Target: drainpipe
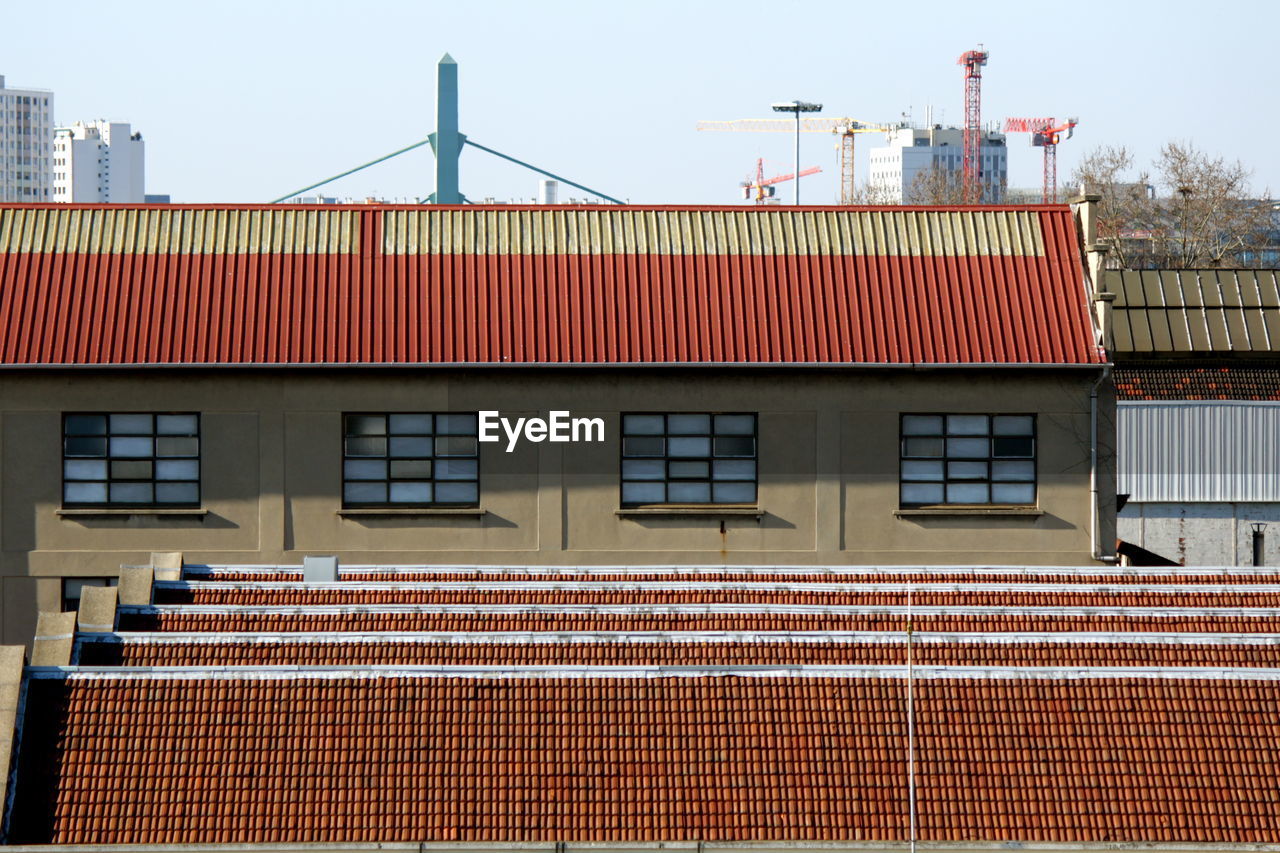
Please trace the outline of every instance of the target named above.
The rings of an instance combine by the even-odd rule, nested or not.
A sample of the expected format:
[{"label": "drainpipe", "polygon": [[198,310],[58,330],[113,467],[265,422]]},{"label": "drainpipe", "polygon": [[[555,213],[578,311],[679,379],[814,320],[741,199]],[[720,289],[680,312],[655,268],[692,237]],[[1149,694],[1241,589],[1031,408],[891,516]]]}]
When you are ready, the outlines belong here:
[{"label": "drainpipe", "polygon": [[1110,374],[1111,365],[1104,366],[1096,382],[1092,385],[1090,397],[1090,533],[1092,558],[1099,561],[1114,563],[1115,557],[1102,557],[1099,539],[1099,501],[1098,478],[1098,394],[1100,387]]}]

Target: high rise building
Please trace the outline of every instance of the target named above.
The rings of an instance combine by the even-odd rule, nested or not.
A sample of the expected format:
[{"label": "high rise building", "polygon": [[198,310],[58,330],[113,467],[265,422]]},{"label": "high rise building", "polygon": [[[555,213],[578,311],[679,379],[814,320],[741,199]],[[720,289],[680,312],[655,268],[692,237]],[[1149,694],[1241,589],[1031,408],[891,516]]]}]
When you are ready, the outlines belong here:
[{"label": "high rise building", "polygon": [[[934,126],[924,128],[902,127],[886,131],[886,145],[870,150],[870,184],[879,201],[894,203],[929,202],[947,194],[938,190],[961,187],[963,171],[964,132],[962,128]],[[980,176],[979,184],[983,189],[983,203],[997,203],[1003,200],[1007,179],[1007,151],[1005,134],[984,130],[981,141]],[[927,186],[926,181],[935,173],[941,181],[942,187]]]},{"label": "high rise building", "polygon": [[52,184],[51,153],[54,101],[53,92],[43,89],[6,89],[4,76],[0,74],[0,202],[47,202],[52,200]]},{"label": "high rise building", "polygon": [[119,203],[140,203],[145,201],[144,176],[144,143],[140,133],[132,132],[129,123],[100,120],[76,123],[54,130],[53,155],[53,200],[59,202]]}]

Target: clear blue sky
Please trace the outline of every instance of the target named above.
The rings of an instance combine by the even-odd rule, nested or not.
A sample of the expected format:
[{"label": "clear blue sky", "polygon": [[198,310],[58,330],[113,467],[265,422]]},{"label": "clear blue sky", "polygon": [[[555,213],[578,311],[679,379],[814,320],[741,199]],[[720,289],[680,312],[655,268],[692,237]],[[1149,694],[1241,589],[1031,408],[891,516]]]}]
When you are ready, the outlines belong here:
[{"label": "clear blue sky", "polygon": [[[460,63],[461,129],[477,140],[616,196],[644,203],[738,203],[737,186],[761,155],[788,172],[792,142],[785,134],[698,134],[696,120],[769,116],[769,102],[797,98],[823,102],[828,113],[887,123],[908,111],[920,122],[929,104],[946,124],[960,122],[962,86],[958,55],[982,42],[992,55],[984,77],[984,121],[1015,115],[1079,116],[1078,135],[1060,148],[1060,174],[1065,178],[1079,155],[1099,144],[1126,145],[1147,162],[1172,138],[1253,167],[1256,187],[1280,194],[1274,56],[1280,13],[1272,2],[953,2],[775,2],[693,0],[372,2],[148,2],[11,3],[1,70],[11,85],[54,89],[59,123],[102,117],[130,121],[147,139],[147,188],[182,202],[262,202],[425,137],[433,125],[435,63],[446,50]],[[327,194],[416,198],[432,191],[431,153],[421,149],[325,188]],[[462,190],[471,198],[532,198],[538,177],[470,148],[462,159]],[[826,171],[806,180],[806,201],[834,201],[837,183],[833,141],[823,134],[804,136],[802,160]],[[1038,186],[1041,153],[1012,135],[1010,184]],[[860,138],[859,174],[865,176],[869,135]]]}]

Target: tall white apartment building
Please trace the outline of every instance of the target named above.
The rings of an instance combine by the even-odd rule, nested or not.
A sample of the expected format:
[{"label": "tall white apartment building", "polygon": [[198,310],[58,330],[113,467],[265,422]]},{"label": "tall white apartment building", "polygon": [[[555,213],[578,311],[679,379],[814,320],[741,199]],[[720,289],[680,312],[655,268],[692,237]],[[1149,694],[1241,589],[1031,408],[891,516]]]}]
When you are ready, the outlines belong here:
[{"label": "tall white apartment building", "polygon": [[144,172],[144,143],[140,133],[132,132],[129,123],[97,120],[92,122],[76,122],[68,127],[57,128],[54,132],[53,155],[53,200],[58,202],[145,203]]},{"label": "tall white apartment building", "polygon": [[[963,179],[963,128],[933,126],[925,128],[899,127],[886,132],[886,146],[870,149],[869,182],[878,199],[891,203],[909,203],[923,200],[913,196],[913,187],[918,179],[928,175],[935,169],[958,183]],[[1006,139],[1005,134],[985,130],[981,136],[980,182],[983,188],[983,202],[997,203],[1003,200],[1008,170]]]},{"label": "tall white apartment building", "polygon": [[6,89],[4,76],[0,75],[0,202],[49,202],[52,197],[52,147],[54,100],[53,92],[42,89]]}]

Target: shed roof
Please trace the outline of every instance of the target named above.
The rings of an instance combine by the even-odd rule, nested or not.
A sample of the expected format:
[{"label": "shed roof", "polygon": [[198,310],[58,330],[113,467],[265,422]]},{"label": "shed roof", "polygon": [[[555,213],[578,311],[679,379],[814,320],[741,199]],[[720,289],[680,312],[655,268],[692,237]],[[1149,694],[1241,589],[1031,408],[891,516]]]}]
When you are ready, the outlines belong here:
[{"label": "shed roof", "polygon": [[1104,361],[1094,341],[1073,220],[1067,206],[954,208],[528,207],[16,205],[0,209],[0,366],[56,365],[643,364],[1092,364]]},{"label": "shed roof", "polygon": [[1117,295],[1113,308],[1114,353],[1118,360],[1127,355],[1262,354],[1280,352],[1280,270],[1147,270],[1108,273],[1109,288]]}]

